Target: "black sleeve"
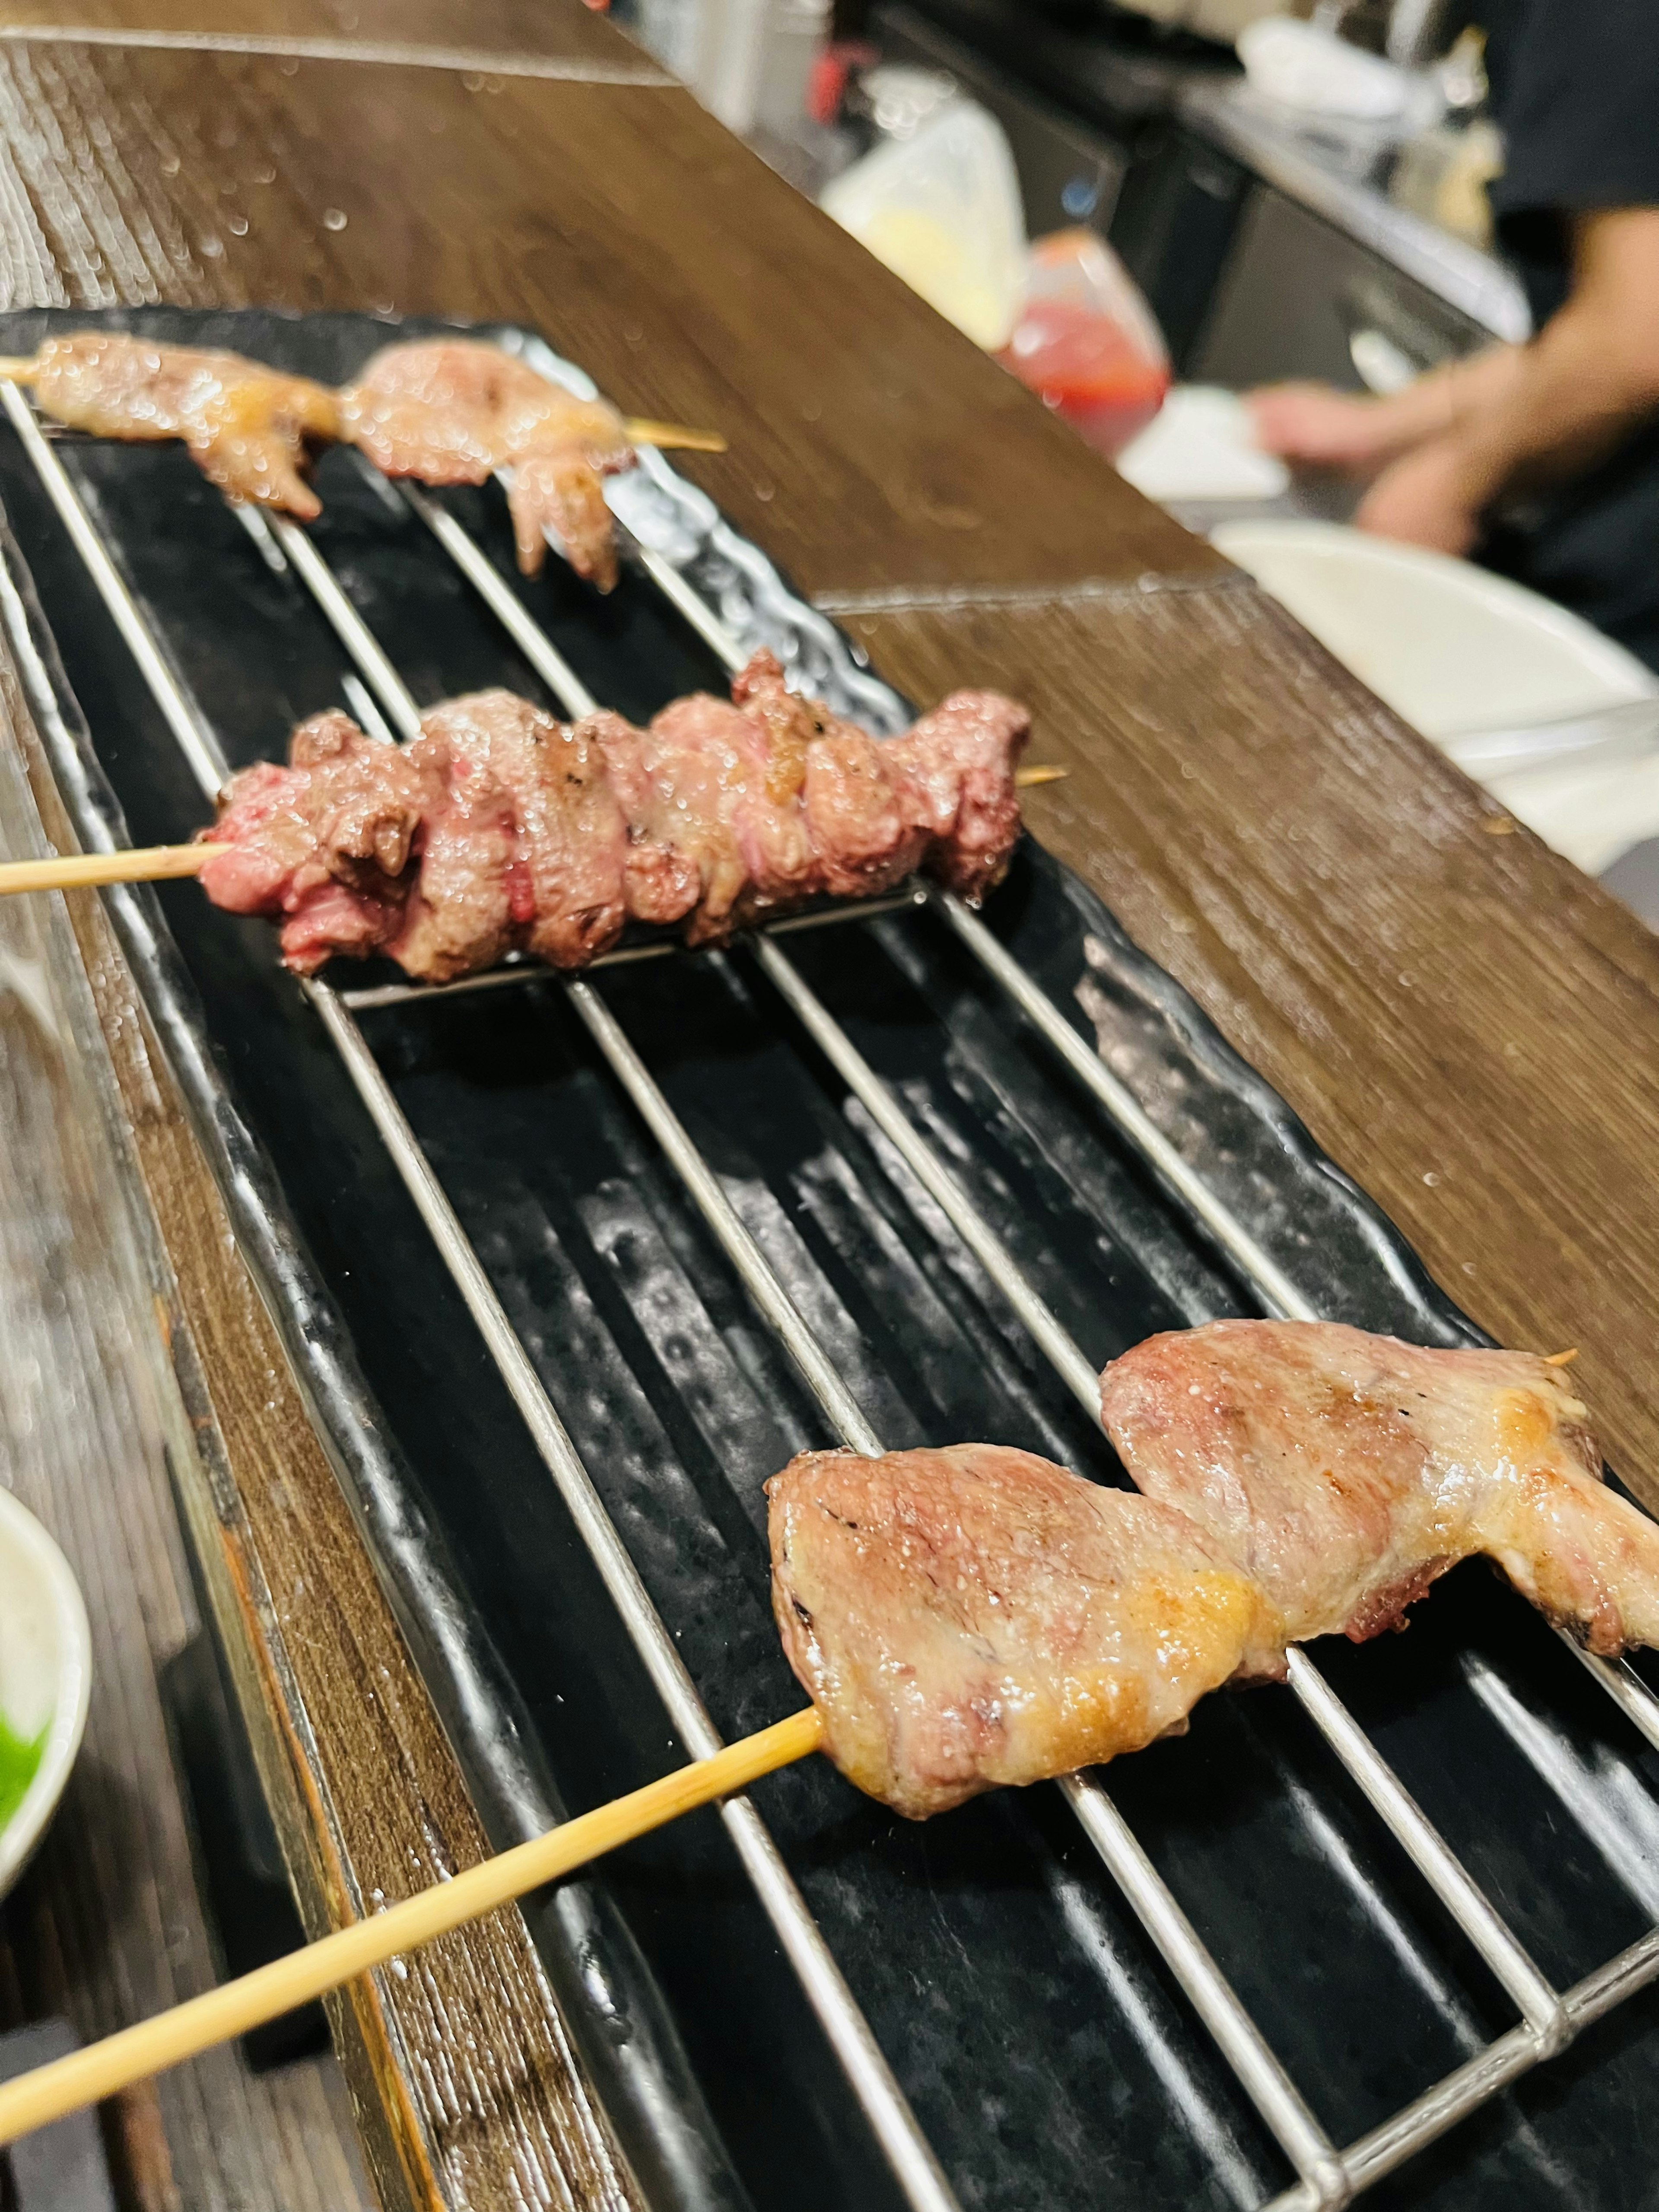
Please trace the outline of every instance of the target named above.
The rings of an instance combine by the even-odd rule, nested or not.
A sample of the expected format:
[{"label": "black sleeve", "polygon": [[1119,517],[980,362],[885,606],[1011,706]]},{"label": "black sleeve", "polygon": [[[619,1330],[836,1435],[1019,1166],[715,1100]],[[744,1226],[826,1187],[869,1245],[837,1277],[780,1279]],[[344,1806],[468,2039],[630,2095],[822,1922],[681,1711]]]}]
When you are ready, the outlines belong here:
[{"label": "black sleeve", "polygon": [[1628,206],[1659,206],[1659,0],[1523,0],[1519,7],[1512,5],[1492,11],[1508,20],[1488,43],[1494,110],[1507,144],[1506,170],[1492,193],[1499,216],[1569,213]]}]

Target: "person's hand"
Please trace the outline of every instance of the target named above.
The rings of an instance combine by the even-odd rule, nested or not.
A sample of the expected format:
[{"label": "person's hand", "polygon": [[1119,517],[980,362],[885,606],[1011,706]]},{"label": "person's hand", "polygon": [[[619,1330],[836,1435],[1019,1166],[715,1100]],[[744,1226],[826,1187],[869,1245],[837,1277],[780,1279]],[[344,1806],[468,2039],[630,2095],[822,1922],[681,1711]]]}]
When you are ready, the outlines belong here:
[{"label": "person's hand", "polygon": [[1401,429],[1388,400],[1338,392],[1334,387],[1311,382],[1294,382],[1262,387],[1244,395],[1259,445],[1266,451],[1291,461],[1362,473],[1382,466],[1401,450]]},{"label": "person's hand", "polygon": [[1471,497],[1458,454],[1449,444],[1432,443],[1413,450],[1386,469],[1375,481],[1353,517],[1355,526],[1374,534],[1462,557],[1468,553],[1479,533],[1480,504]]}]

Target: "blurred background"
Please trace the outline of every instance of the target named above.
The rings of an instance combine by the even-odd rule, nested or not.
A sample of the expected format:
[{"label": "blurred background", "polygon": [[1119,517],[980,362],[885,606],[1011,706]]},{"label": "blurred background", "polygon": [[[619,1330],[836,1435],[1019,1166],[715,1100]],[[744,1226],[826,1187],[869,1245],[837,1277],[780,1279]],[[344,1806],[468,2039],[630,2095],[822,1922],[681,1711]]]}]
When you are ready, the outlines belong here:
[{"label": "blurred background", "polygon": [[611,10],[724,120],[1153,497],[1259,577],[1345,662],[1556,848],[1659,922],[1659,9],[1649,0],[1358,0],[1289,11],[1261,0],[616,0]]}]

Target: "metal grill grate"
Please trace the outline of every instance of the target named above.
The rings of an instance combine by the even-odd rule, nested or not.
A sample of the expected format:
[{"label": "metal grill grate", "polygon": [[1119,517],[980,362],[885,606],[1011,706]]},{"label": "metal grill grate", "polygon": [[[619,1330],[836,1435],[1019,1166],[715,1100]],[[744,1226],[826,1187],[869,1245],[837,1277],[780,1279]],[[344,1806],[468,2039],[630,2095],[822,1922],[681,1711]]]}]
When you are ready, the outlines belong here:
[{"label": "metal grill grate", "polygon": [[[1567,1990],[1553,1987],[1304,1650],[1290,1656],[1290,1688],[1321,1735],[1521,2013],[1521,2021],[1379,2126],[1341,2148],[1330,2140],[1095,1773],[1068,1778],[1058,1788],[1298,2178],[1270,2212],[1344,2205],[1659,1974],[1658,1929]],[[1091,1419],[1097,1417],[1097,1372],[943,1159],[783,949],[789,934],[928,902],[1067,1071],[1086,1087],[1175,1200],[1272,1311],[1288,1318],[1320,1318],[1295,1285],[980,920],[950,893],[922,887],[903,896],[775,923],[746,939],[745,953],[922,1186]],[[439,988],[399,985],[343,991],[315,980],[304,987],[471,1316],[683,1741],[698,1757],[720,1747],[707,1708],[464,1228],[358,1024],[357,1012],[548,979],[528,963]],[[763,1820],[747,1799],[721,1808],[741,1861],[908,2202],[919,2212],[949,2212],[956,2198]],[[569,1003],[836,1431],[856,1450],[882,1449],[858,1401],[592,980],[564,979]],[[205,795],[214,799],[228,771],[222,748],[186,693],[26,399],[8,385],[0,403]],[[416,735],[420,708],[314,542],[289,521],[243,509],[240,516],[273,562],[286,562],[305,585],[362,676],[347,683],[378,735]],[[599,704],[454,514],[422,492],[403,495],[568,715]],[[660,556],[633,545],[636,563],[732,671],[747,658],[719,616]],[[1659,1748],[1659,1700],[1629,1665],[1599,1661],[1565,1640],[1628,1721]],[[595,968],[675,956],[671,945],[616,951]]]}]

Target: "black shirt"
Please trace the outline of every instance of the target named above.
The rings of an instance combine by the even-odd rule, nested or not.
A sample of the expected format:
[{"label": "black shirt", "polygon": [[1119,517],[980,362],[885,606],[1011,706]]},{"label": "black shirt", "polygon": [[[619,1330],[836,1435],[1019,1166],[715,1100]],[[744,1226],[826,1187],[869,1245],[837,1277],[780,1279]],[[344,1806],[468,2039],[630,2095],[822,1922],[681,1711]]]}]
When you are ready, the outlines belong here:
[{"label": "black shirt", "polygon": [[[1492,112],[1506,141],[1506,170],[1492,191],[1498,246],[1521,276],[1539,327],[1564,303],[1571,281],[1571,216],[1602,209],[1659,205],[1659,0],[1478,0],[1468,13],[1485,27]],[[1520,516],[1508,515],[1491,526],[1477,557],[1582,613],[1659,671],[1659,421],[1639,428],[1606,462]]]}]

